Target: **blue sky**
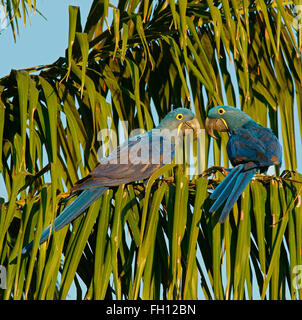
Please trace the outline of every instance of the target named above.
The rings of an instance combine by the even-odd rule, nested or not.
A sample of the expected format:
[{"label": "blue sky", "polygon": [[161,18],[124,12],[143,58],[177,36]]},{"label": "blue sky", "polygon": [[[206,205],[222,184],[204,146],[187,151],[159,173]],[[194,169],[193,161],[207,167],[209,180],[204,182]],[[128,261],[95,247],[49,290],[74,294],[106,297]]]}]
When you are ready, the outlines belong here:
[{"label": "blue sky", "polygon": [[0,64],[0,78],[10,73],[11,69],[22,69],[38,65],[53,63],[59,57],[65,55],[65,50],[68,44],[68,5],[80,6],[82,25],[84,25],[93,0],[38,0],[37,5],[38,9],[43,13],[47,20],[38,14],[35,14],[30,17],[30,25],[24,26],[22,20],[19,20],[19,28],[20,32],[15,44],[10,27],[1,31],[0,38],[2,51],[1,51],[2,61],[5,61],[5,64]]}]

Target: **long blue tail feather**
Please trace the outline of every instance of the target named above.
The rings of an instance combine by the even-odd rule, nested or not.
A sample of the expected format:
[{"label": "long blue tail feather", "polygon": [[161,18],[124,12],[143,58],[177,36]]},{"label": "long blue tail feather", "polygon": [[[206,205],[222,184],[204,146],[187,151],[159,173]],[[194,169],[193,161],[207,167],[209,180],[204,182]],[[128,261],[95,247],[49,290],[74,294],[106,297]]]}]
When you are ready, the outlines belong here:
[{"label": "long blue tail feather", "polygon": [[249,171],[241,172],[237,179],[237,180],[229,196],[221,213],[219,220],[220,223],[223,223],[227,217],[236,201],[237,201],[239,197],[244,190],[252,179],[256,171],[255,170],[251,170]]},{"label": "long blue tail feather", "polygon": [[[72,221],[77,217],[85,210],[105,192],[109,188],[106,187],[87,189],[86,188],[71,204],[64,209],[61,213],[54,221],[54,226],[50,225],[42,231],[40,240],[40,244],[47,240],[50,235],[55,231],[57,231],[61,229]],[[28,244],[22,249],[22,254],[25,254],[31,251],[33,245],[33,241]]]},{"label": "long blue tail feather", "polygon": [[[239,170],[238,168],[239,166],[234,168],[234,169],[216,188],[214,192],[218,189],[219,189],[217,193],[218,197],[215,195],[216,200],[211,207],[209,211],[209,212],[213,212],[219,209],[219,208],[226,200],[230,195],[236,183],[238,177],[241,173],[241,164]],[[225,182],[224,184],[222,183]]]},{"label": "long blue tail feather", "polygon": [[216,188],[212,194],[210,195],[210,199],[217,199],[221,194],[228,184],[230,180],[234,179],[232,178],[238,175],[243,167],[243,164],[240,164],[231,170],[231,171],[224,179]]}]

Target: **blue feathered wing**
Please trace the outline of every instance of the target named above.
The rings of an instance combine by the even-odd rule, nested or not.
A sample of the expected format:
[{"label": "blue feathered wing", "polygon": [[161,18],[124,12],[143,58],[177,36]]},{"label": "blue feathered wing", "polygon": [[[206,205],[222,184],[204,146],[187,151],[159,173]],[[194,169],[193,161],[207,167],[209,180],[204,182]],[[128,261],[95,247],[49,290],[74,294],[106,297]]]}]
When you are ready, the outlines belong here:
[{"label": "blue feathered wing", "polygon": [[[155,134],[151,131],[144,134],[133,137],[119,146],[110,154],[106,157],[102,158],[100,162],[94,170],[85,178],[80,181],[71,191],[78,191],[82,190],[81,194],[68,206],[62,212],[54,221],[54,223],[43,230],[40,239],[40,243],[45,242],[53,232],[59,230],[79,216],[82,213],[108,189],[108,187],[115,186],[149,178],[154,172],[164,165],[171,162],[174,156],[175,150],[175,146],[170,140],[159,134]],[[33,243],[32,241],[23,248],[22,253],[26,254],[32,249]]]},{"label": "blue feathered wing", "polygon": [[266,172],[270,165],[281,164],[282,150],[279,142],[270,129],[262,127],[253,121],[250,121],[243,126],[231,132],[227,146],[227,150],[229,158],[234,167],[223,181],[219,184],[209,198],[215,200],[209,211],[213,212],[217,210],[225,203],[221,213],[219,221],[224,222],[236,201],[252,179],[258,169],[262,172]]}]

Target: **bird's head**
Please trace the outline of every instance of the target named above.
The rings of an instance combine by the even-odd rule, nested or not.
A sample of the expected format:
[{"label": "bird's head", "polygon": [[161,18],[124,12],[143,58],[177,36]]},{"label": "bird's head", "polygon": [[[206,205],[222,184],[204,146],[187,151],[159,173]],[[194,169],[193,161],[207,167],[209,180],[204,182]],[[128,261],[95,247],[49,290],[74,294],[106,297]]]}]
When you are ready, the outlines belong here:
[{"label": "bird's head", "polygon": [[207,119],[206,120],[205,127],[209,135],[216,139],[218,138],[214,135],[214,130],[221,132],[229,132],[236,129],[240,127],[252,119],[245,113],[233,107],[229,106],[218,106],[209,110]]},{"label": "bird's head", "polygon": [[181,132],[184,136],[185,135],[190,133],[190,129],[193,130],[194,134],[194,138],[196,138],[198,133],[198,129],[200,129],[200,124],[198,120],[192,111],[188,109],[184,108],[178,108],[171,111],[163,118],[163,119],[157,127],[159,129],[166,129],[173,130],[177,129],[177,135],[179,136]]}]

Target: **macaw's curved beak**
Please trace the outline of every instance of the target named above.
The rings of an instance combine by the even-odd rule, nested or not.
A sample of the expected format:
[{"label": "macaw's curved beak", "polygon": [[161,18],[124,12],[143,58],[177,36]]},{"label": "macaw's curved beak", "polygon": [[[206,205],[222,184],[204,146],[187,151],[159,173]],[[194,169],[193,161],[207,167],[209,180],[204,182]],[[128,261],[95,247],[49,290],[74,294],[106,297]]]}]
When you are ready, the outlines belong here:
[{"label": "macaw's curved beak", "polygon": [[200,124],[197,118],[195,116],[192,120],[186,121],[182,123],[181,129],[184,135],[186,135],[191,132],[192,129],[193,131],[193,135],[194,139],[196,139],[199,133],[200,128],[201,130]]},{"label": "macaw's curved beak", "polygon": [[206,120],[205,124],[205,128],[208,134],[215,139],[217,139],[217,138],[214,133],[214,129],[215,130],[219,132],[226,132],[229,130],[227,125],[224,119],[220,118],[211,118],[207,117]]}]

